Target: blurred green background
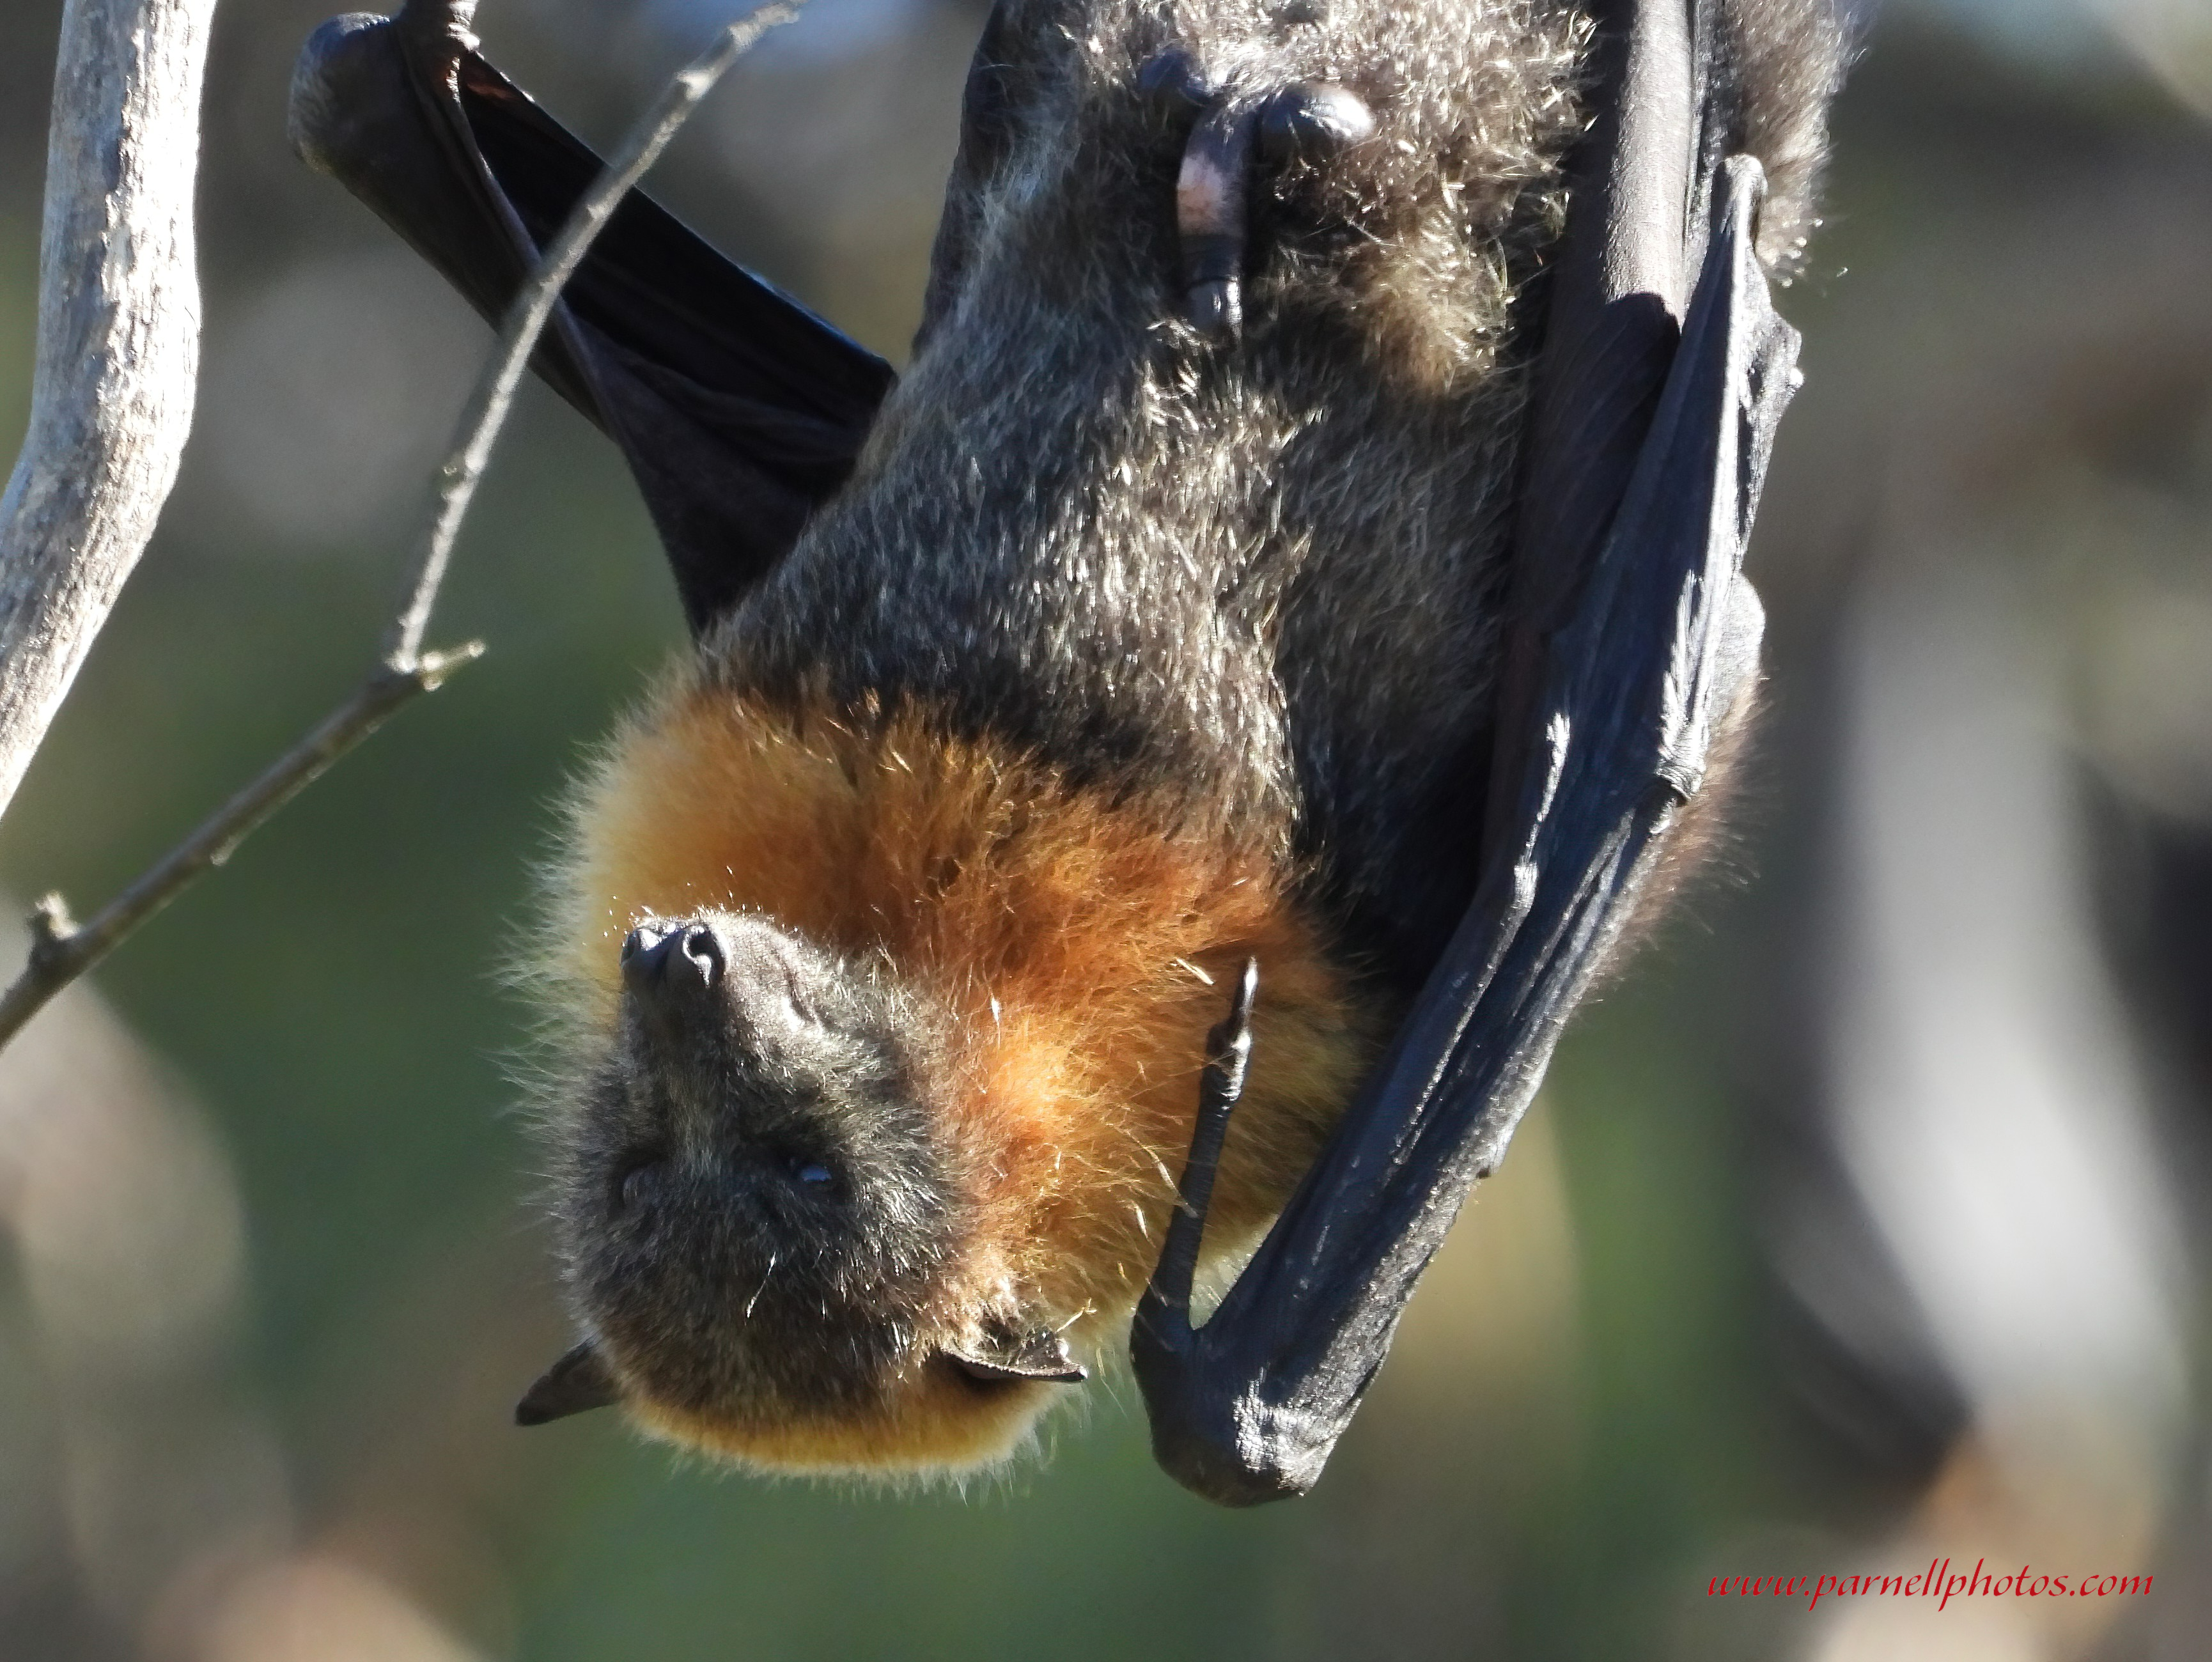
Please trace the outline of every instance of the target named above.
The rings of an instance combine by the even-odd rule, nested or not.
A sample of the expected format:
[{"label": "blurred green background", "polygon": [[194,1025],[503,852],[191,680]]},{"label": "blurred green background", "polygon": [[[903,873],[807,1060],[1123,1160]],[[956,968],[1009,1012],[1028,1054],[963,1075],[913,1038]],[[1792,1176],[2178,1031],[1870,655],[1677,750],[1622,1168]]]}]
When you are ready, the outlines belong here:
[{"label": "blurred green background", "polygon": [[[650,531],[615,453],[551,397],[530,390],[465,535],[433,640],[485,637],[488,658],[402,716],[120,952],[0,1082],[0,1656],[38,1659],[785,1658],[2202,1656],[2212,1602],[2194,1364],[2212,858],[2212,601],[2203,554],[2212,486],[2212,53],[2200,15],[2144,3],[2045,6],[1897,6],[1879,21],[1840,109],[1829,222],[1784,310],[1805,332],[1808,388],[1784,436],[1754,566],[1772,613],[1769,732],[1740,846],[1666,939],[1577,1021],[1523,1141],[1455,1235],[1328,1477],[1310,1500],[1242,1516],[1208,1509],[1155,1471],[1126,1380],[1050,1423],[1048,1457],[958,1494],[861,1494],[714,1472],[590,1417],[524,1436],[507,1410],[562,1337],[513,1080],[529,1016],[500,979],[532,927],[532,879],[565,776],[682,636]],[[338,699],[368,664],[484,331],[370,217],[284,148],[285,77],[327,0],[225,0],[218,10],[201,192],[207,353],[197,432],[166,520],[0,833],[0,885],[94,906]],[[711,238],[896,359],[911,329],[978,8],[952,0],[814,0],[809,16],[730,79],[652,185]],[[1927,1041],[1856,997],[1931,911],[1882,899],[1886,826],[1936,835],[1948,904],[2014,833],[2050,855],[1987,904],[2038,950],[2074,941],[2005,1019],[2047,1039],[2041,1008],[2104,1012],[2030,1077],[2094,1057],[2121,1085],[2055,1095],[2051,1204],[1990,1227],[1964,1190],[1886,1188],[1857,1103],[1916,1101],[1910,1068],[1869,1095],[1857,1065]],[[600,144],[721,17],[716,0],[485,0],[488,55]],[[2156,1597],[2086,1613],[1954,1609],[1920,1628],[1708,1594],[1711,1576],[1966,1561],[2025,1542],[2065,1568],[2160,1574]],[[1879,748],[1926,728],[1956,757],[2002,751],[1940,696],[1875,720],[1913,663],[1980,660],[1884,657],[1919,622],[1956,616],[2039,688],[2022,777],[2058,780],[1981,844],[1972,800],[1881,795],[1917,765]],[[11,0],[0,37],[0,438],[20,434],[28,397],[43,126],[59,0]],[[2013,1228],[2062,1251],[2078,1212],[2121,1321],[2008,1297]],[[1912,1008],[1954,1039],[2005,972],[1968,956]],[[1943,1263],[1984,1278],[1993,1337],[1948,1316]],[[1912,1220],[1957,1218],[1960,1241],[1929,1256]],[[1944,949],[2010,939],[1962,913]],[[2010,1043],[1975,1027],[1974,1069]]]}]

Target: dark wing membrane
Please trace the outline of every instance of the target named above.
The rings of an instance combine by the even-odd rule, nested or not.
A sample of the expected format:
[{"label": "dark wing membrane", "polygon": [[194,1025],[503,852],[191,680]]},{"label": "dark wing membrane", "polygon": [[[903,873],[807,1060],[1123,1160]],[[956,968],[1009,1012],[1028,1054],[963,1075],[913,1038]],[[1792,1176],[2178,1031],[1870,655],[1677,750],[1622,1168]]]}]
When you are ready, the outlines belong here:
[{"label": "dark wing membrane", "polygon": [[1748,156],[1702,167],[1692,39],[1651,21],[1670,0],[1634,1],[1598,94],[1614,113],[1583,157],[1574,213],[1581,215],[1547,334],[1538,444],[1575,446],[1575,456],[1530,458],[1530,477],[1574,477],[1607,505],[1600,515],[1559,514],[1521,531],[1516,556],[1564,563],[1515,589],[1527,650],[1510,664],[1523,764],[1498,775],[1477,896],[1396,1038],[1253,1260],[1203,1328],[1190,1326],[1188,1298],[1213,1168],[1233,1101],[1241,1015],[1218,1032],[1180,1208],[1132,1331],[1132,1351],[1162,1465],[1196,1492],[1235,1505],[1304,1492],[1316,1479],[1386,1351],[1406,1301],[1474,1182],[1492,1170],[1542,1077],[1560,1030],[1626,915],[1674,818],[1700,786],[1709,737],[1754,657],[1760,613],[1740,565],[1775,425],[1795,384],[1796,335],[1774,315],[1751,243],[1763,177]]},{"label": "dark wing membrane", "polygon": [[[735,603],[788,550],[811,511],[845,480],[894,375],[888,365],[768,284],[730,263],[648,198],[633,191],[618,209],[569,283],[533,361],[540,375],[622,447],[659,532],[695,634]],[[325,25],[306,45],[292,88],[294,144],[312,164],[335,175],[429,261],[489,319],[500,318],[535,259],[601,167],[599,158],[475,53],[471,39],[448,26],[443,8],[416,2],[392,20],[349,15]]]},{"label": "dark wing membrane", "polygon": [[[1549,315],[1534,386],[1516,524],[1493,774],[1503,787],[1531,766],[1534,709],[1547,640],[1566,623],[1616,513],[1674,358],[1698,242],[1702,240],[1696,178],[1700,46],[1690,7],[1598,0],[1591,79],[1603,92],[1576,171],[1576,199],[1602,209],[1571,212],[1550,278]],[[1486,848],[1511,835],[1515,790],[1492,788],[1484,831]]]}]

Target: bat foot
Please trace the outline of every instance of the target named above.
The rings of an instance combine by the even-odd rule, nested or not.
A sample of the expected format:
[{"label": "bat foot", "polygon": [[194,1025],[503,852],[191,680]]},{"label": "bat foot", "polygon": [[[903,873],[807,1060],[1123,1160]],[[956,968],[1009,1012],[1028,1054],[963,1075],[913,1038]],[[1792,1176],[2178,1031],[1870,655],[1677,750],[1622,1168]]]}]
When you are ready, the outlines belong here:
[{"label": "bat foot", "polygon": [[1176,213],[1184,315],[1192,327],[1208,340],[1232,343],[1242,334],[1242,283],[1248,262],[1249,198],[1255,166],[1281,169],[1320,164],[1371,136],[1376,123],[1368,105],[1349,88],[1324,82],[1300,82],[1255,98],[1224,82],[1182,48],[1170,48],[1148,61],[1137,74],[1139,96],[1170,122],[1191,121],[1176,183]]},{"label": "bat foot", "polygon": [[1368,138],[1375,129],[1375,119],[1367,104],[1349,88],[1330,83],[1307,82],[1289,86],[1269,96],[1261,106],[1257,137],[1261,159],[1275,167],[1319,164]]}]

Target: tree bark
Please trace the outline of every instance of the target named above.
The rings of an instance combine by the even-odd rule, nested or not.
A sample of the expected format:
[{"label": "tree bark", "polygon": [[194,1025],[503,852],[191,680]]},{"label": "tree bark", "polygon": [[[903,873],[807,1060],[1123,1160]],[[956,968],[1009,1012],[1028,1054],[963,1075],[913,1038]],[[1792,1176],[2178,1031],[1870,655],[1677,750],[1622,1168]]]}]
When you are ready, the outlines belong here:
[{"label": "tree bark", "polygon": [[214,0],[66,0],[54,86],[42,231],[36,367],[28,432],[0,506],[0,811],[3,813],[100,627],[149,540],[173,482],[194,404],[200,321],[192,215],[203,75]]}]

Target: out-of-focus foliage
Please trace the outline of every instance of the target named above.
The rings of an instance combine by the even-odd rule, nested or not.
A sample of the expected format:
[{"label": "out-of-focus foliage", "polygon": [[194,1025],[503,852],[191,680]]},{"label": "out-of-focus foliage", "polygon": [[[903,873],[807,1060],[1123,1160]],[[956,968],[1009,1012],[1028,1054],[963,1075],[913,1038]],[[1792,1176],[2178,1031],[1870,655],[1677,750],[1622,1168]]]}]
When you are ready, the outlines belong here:
[{"label": "out-of-focus foliage", "polygon": [[[507,1406],[562,1338],[516,1104],[528,1014],[501,986],[532,931],[531,879],[564,776],[681,638],[646,521],[614,454],[550,396],[527,397],[463,545],[439,638],[485,635],[491,655],[343,764],[0,1062],[0,1656],[229,1662],[836,1657],[2191,1657],[2211,1601],[2193,1265],[2212,1046],[2212,132],[2190,109],[2206,64],[2183,0],[2031,8],[1898,9],[1876,31],[1840,112],[1830,221],[1786,310],[1807,333],[1808,389],[1784,433],[1754,567],[1772,614],[1770,734],[1734,870],[1575,1028],[1532,1125],[1441,1259],[1336,1466],[1310,1501],[1244,1516],[1207,1510],[1153,1471],[1126,1385],[1053,1423],[1047,1458],[963,1495],[860,1495],[713,1473],[639,1442],[604,1416],[520,1435]],[[96,901],[319,713],[364,664],[484,331],[360,209],[285,153],[283,95],[293,52],[331,0],[228,0],[219,13],[203,192],[209,343],[200,423],[171,513],[0,835],[0,882]],[[725,86],[653,186],[720,244],[895,356],[911,328],[977,9],[957,0],[822,0]],[[573,125],[603,143],[720,15],[720,0],[484,0],[489,52]],[[1920,1568],[1930,1552],[2159,1576],[2153,1598],[2065,1611],[1970,1599],[1948,1610],[1710,1598],[1714,1575]],[[58,0],[37,0],[0,22],[0,440],[20,430],[27,386],[43,112]]]}]

